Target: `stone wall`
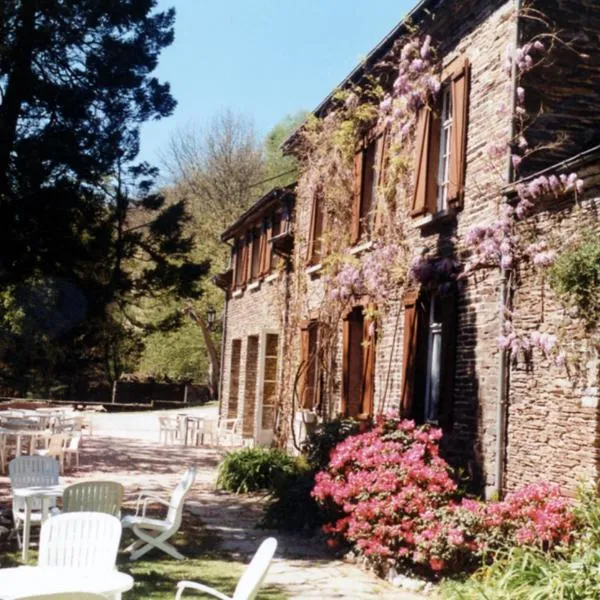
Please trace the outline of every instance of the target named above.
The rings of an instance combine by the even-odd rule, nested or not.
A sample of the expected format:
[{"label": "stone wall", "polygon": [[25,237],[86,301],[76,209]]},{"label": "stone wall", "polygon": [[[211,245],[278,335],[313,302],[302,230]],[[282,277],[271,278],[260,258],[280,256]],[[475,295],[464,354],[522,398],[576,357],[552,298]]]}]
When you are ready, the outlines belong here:
[{"label": "stone wall", "polygon": [[[566,308],[561,298],[557,297],[545,278],[529,269],[518,273],[518,289],[514,299],[514,324],[519,331],[538,330],[558,335],[560,349],[567,353],[567,366],[558,366],[553,357],[546,358],[538,351],[534,351],[530,362],[521,355],[511,366],[507,437],[507,487],[514,488],[524,483],[543,479],[555,482],[574,489],[579,479],[597,478],[599,453],[598,438],[599,411],[598,394],[598,355],[575,312]],[[597,219],[600,206],[600,161],[577,170],[588,188],[583,199],[576,203],[573,198],[563,200],[559,205],[552,201],[535,216],[543,236],[550,240],[559,251],[568,251],[569,245],[582,229],[595,228],[600,232]]]},{"label": "stone wall", "polygon": [[[224,337],[224,353],[222,359],[222,383],[220,407],[220,414],[225,418],[241,417],[244,437],[254,437],[254,433],[262,417],[256,409],[256,404],[259,399],[257,363],[265,332],[280,333],[282,329],[282,321],[285,316],[285,305],[284,301],[287,278],[284,273],[277,272],[256,283],[250,284],[240,291],[236,291],[228,298],[226,310],[226,329]],[[235,343],[240,345],[240,367],[237,382],[231,378],[232,350]],[[229,408],[230,399],[234,394],[237,386],[237,406]]]}]

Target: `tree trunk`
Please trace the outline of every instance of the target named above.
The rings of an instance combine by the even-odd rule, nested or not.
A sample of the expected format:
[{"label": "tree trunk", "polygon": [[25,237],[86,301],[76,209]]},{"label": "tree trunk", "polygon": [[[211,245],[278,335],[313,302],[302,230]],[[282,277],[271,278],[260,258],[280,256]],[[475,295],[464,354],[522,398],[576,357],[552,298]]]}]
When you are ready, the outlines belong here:
[{"label": "tree trunk", "polygon": [[0,105],[0,206],[5,203],[8,192],[8,175],[10,159],[16,138],[18,120],[23,102],[30,96],[35,25],[36,2],[32,0],[22,0],[18,16],[18,23],[14,49],[10,54],[12,55],[13,65],[9,75],[5,94]]},{"label": "tree trunk", "polygon": [[208,381],[209,391],[211,399],[217,399],[218,395],[218,389],[220,370],[219,355],[211,336],[210,331],[206,323],[196,312],[193,308],[187,306],[186,310],[192,319],[201,329],[206,348],[209,356],[209,374]]}]

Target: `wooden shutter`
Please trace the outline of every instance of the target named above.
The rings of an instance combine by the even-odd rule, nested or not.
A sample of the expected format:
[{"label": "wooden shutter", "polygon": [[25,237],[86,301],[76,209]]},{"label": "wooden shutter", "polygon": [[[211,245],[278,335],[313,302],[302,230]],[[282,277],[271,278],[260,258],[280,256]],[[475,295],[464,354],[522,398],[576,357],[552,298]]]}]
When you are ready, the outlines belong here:
[{"label": "wooden shutter", "polygon": [[251,260],[251,234],[247,234],[242,250],[242,277],[241,284],[244,285],[250,280]]},{"label": "wooden shutter", "polygon": [[362,186],[363,176],[363,162],[364,148],[362,145],[359,151],[355,153],[354,160],[354,190],[352,210],[351,244],[354,245],[359,241],[360,235],[360,222]]},{"label": "wooden shutter", "polygon": [[[362,400],[361,417],[366,418],[373,416],[373,406],[375,378],[376,339],[375,324],[374,320],[363,318],[363,370],[362,393]],[[371,325],[373,325],[373,330],[372,335],[370,335]],[[369,312],[373,307],[369,307]]]},{"label": "wooden shutter", "polygon": [[237,257],[240,250],[236,240],[232,249],[232,268],[233,272],[232,275],[233,289],[237,288],[237,283],[238,262]]},{"label": "wooden shutter", "polygon": [[269,243],[271,232],[271,219],[265,219],[262,227],[260,245],[260,265],[259,272],[262,277],[268,274],[270,270],[272,248],[272,244]]},{"label": "wooden shutter", "polygon": [[[381,189],[385,186],[387,174],[389,136],[389,128],[385,127],[382,135],[379,140],[377,184]],[[385,207],[385,198],[380,194],[375,207],[374,233],[377,234],[382,225]]]},{"label": "wooden shutter", "polygon": [[455,370],[456,344],[456,323],[457,319],[456,302],[456,294],[454,291],[441,297],[442,317],[442,350],[441,363],[442,367],[441,378],[440,401],[438,409],[438,416],[441,427],[447,428],[451,426],[452,418],[453,393]]},{"label": "wooden shutter", "polygon": [[430,107],[424,106],[419,110],[417,121],[416,153],[415,164],[415,182],[411,214],[413,217],[425,214],[428,210],[432,203],[431,198],[430,172],[437,166],[431,164],[430,140],[433,121],[433,113]]},{"label": "wooden shutter", "polygon": [[417,292],[411,291],[406,294],[404,302],[403,357],[401,400],[401,416],[408,418],[412,417],[415,385],[416,362],[419,322],[417,304],[418,299]]},{"label": "wooden shutter", "polygon": [[450,79],[453,116],[453,126],[451,144],[451,152],[449,170],[448,206],[458,209],[462,208],[464,196],[464,184],[466,157],[466,151],[468,116],[469,84],[469,76],[470,70],[469,63],[467,59],[455,70]]},{"label": "wooden shutter", "polygon": [[311,322],[307,320],[300,322],[301,361],[300,367],[301,371],[299,380],[300,382],[299,390],[300,406],[303,408],[310,408],[307,404],[307,399],[306,397],[308,389],[309,359],[310,328]]},{"label": "wooden shutter", "polygon": [[347,318],[343,320],[342,358],[342,414],[346,416],[349,402],[349,377],[350,357],[349,353],[350,349],[350,335],[351,325],[350,320]]}]

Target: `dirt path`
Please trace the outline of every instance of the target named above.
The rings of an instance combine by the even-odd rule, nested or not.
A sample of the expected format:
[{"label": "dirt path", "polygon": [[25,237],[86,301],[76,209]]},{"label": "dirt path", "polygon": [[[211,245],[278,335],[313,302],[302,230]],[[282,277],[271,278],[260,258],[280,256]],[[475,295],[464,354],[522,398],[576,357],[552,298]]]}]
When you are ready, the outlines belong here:
[{"label": "dirt path", "polygon": [[[198,476],[186,503],[188,515],[203,524],[203,544],[212,551],[246,559],[251,556],[262,539],[270,535],[278,538],[278,552],[268,576],[269,582],[282,587],[291,599],[322,598],[418,600],[421,596],[398,590],[356,566],[330,556],[321,537],[308,538],[303,536],[257,529],[256,524],[260,518],[262,498],[236,496],[215,489],[216,468],[226,449],[207,446],[199,448],[176,446],[161,446],[155,441],[158,437],[158,427],[153,428],[149,415],[103,415],[93,436],[84,438],[81,451],[81,467],[79,472],[69,473],[63,478],[66,483],[85,478],[108,478],[119,481],[125,486],[125,503],[131,507],[140,489],[152,490],[162,495],[170,493],[187,464],[197,464]],[[5,510],[9,506],[10,490],[8,478],[0,476],[0,502]],[[128,431],[138,439],[122,437],[122,431]]]}]

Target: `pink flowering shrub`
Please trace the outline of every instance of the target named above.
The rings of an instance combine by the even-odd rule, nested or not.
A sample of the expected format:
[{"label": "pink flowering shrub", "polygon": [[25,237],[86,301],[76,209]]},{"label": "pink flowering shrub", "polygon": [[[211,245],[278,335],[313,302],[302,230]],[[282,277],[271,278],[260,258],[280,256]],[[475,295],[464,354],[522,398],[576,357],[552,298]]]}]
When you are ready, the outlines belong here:
[{"label": "pink flowering shrub", "polygon": [[439,534],[436,524],[436,512],[457,497],[457,485],[451,477],[449,465],[439,456],[438,442],[442,434],[441,430],[427,426],[417,427],[414,422],[390,415],[379,418],[370,431],[347,439],[336,447],[332,453],[328,469],[317,474],[313,496],[321,503],[339,508],[344,516],[324,528],[326,532],[343,537],[361,553],[378,562],[408,562],[427,565],[435,571],[444,558],[434,553],[433,541]]},{"label": "pink flowering shrub", "polygon": [[439,455],[440,430],[426,425],[418,428],[413,421],[401,420],[395,415],[380,416],[370,431],[346,439],[333,450],[328,468],[317,474],[312,495],[324,507],[337,511],[339,518],[323,528],[335,540],[343,539],[375,564],[402,565],[415,567],[421,571],[433,573],[453,571],[476,565],[484,556],[489,557],[506,546],[536,546],[548,551],[559,544],[568,544],[575,524],[571,502],[560,496],[558,487],[543,483],[531,485],[509,495],[502,501],[486,503],[468,499],[461,499],[449,466]]}]

